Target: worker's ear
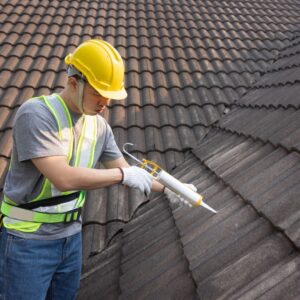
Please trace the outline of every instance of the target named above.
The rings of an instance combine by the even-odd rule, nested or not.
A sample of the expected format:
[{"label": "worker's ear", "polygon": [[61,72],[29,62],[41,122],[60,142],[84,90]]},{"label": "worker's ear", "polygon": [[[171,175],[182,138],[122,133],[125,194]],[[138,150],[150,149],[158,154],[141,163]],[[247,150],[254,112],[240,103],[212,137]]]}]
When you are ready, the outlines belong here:
[{"label": "worker's ear", "polygon": [[67,83],[72,89],[76,90],[78,85],[78,81],[75,77],[71,76],[72,77],[68,77],[68,79]]}]

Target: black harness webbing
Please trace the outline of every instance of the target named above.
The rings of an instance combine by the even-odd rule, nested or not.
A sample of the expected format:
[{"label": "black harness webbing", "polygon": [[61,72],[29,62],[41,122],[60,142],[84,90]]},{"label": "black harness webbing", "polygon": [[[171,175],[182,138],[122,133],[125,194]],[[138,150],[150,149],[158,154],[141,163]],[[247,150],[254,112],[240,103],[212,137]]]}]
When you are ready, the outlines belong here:
[{"label": "black harness webbing", "polygon": [[18,205],[18,207],[26,209],[33,209],[41,207],[50,206],[56,205],[68,202],[74,200],[79,197],[80,193],[80,191],[70,194],[57,196],[33,202],[26,203],[24,204]]}]

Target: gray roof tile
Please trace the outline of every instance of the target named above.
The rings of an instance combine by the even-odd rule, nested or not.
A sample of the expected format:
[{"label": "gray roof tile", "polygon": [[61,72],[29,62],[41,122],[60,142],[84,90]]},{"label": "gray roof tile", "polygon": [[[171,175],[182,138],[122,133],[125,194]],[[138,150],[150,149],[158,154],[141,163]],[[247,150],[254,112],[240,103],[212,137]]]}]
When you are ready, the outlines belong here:
[{"label": "gray roof tile", "polygon": [[261,218],[253,221],[240,228],[233,229],[231,233],[232,234],[224,236],[224,239],[219,239],[213,247],[206,249],[194,259],[193,268],[193,275],[196,282],[201,282],[214,273],[221,269],[225,269],[243,253],[247,253],[248,249],[262,240],[273,232],[269,223]]},{"label": "gray roof tile", "polygon": [[259,276],[244,287],[235,295],[236,300],[240,297],[247,299],[261,298],[262,299],[295,299],[299,294],[300,290],[296,282],[299,275],[299,256],[293,255],[284,260],[280,263],[275,265],[270,271]]},{"label": "gray roof tile", "polygon": [[[183,289],[176,289],[176,294],[182,298],[192,295],[195,296],[195,287],[188,271],[187,264],[182,255],[182,249],[180,243],[178,243],[178,233],[174,228],[174,221],[166,201],[161,201],[153,200],[148,209],[144,214],[140,212],[140,216],[138,216],[130,223],[124,227],[124,233],[122,237],[122,263],[121,267],[123,274],[120,279],[121,299],[138,299],[142,297],[158,298],[162,298],[166,297],[170,299],[174,293],[174,289],[170,290],[170,286],[181,286]],[[141,221],[144,225],[146,220],[146,226],[141,226]]]},{"label": "gray roof tile", "polygon": [[[90,258],[87,265],[85,265],[83,270],[84,274],[81,280],[81,285],[80,290],[78,295],[78,299],[96,299],[100,297],[105,297],[105,299],[117,299],[119,294],[120,258],[120,250],[121,248],[119,243],[115,243],[106,249],[103,253],[104,254],[102,257],[96,256]],[[105,292],[99,293],[99,289]]]},{"label": "gray roof tile", "polygon": [[[201,282],[198,288],[198,293],[205,299],[216,299],[220,297],[235,298],[235,293],[239,293],[239,291],[244,285],[253,280],[260,274],[276,264],[280,263],[283,258],[291,252],[291,245],[280,235],[273,235],[263,241],[253,249],[250,248],[241,258],[224,269],[210,276]],[[246,268],[248,272],[244,272]]]},{"label": "gray roof tile", "polygon": [[[264,145],[260,142],[255,142],[251,139],[245,140],[242,136],[238,138],[233,134],[225,134],[218,131],[214,135],[210,134],[205,145],[194,152],[201,160],[219,176],[225,180],[235,190],[244,198],[252,203],[256,209],[269,219],[276,227],[284,231],[289,235],[288,231],[290,226],[293,226],[293,236],[289,236],[297,246],[299,243],[299,235],[295,231],[294,224],[299,221],[297,201],[295,201],[299,192],[297,183],[299,168],[299,154],[295,152],[287,153],[287,151],[281,148],[275,149],[269,145]],[[209,144],[216,152],[207,157],[205,151]],[[231,139],[230,146],[224,147],[224,142],[222,138],[227,136],[227,141]],[[234,137],[236,141],[240,140],[239,144],[231,142]],[[222,148],[218,149],[219,144]]]},{"label": "gray roof tile", "polygon": [[280,145],[290,150],[294,148],[298,149],[300,135],[298,130],[300,125],[299,111],[293,108],[285,109],[273,109],[275,108],[268,109],[264,107],[262,108],[249,108],[245,107],[241,108],[238,107],[233,109],[229,115],[221,121],[219,127],[246,136],[250,136],[254,138],[258,138],[264,142],[268,141],[275,145]]},{"label": "gray roof tile", "polygon": [[[274,228],[270,222],[257,214],[256,210],[247,206],[244,199],[236,195],[234,191],[225,185],[221,179],[214,179],[195,157],[191,157],[182,165],[176,169],[175,176],[186,182],[195,182],[200,193],[205,185],[203,192],[204,200],[219,211],[217,215],[213,216],[205,210],[199,209],[178,208],[173,211],[176,223],[180,232],[185,254],[188,259],[193,278],[198,284],[198,294],[200,298],[209,299],[216,299],[222,295],[235,299],[238,299],[254,290],[259,294],[259,287],[263,287],[262,282],[268,281],[269,277],[264,274],[272,274],[269,270],[273,270],[274,265],[285,268],[290,254],[293,248],[288,239],[277,234],[273,234]],[[252,285],[252,291],[246,288],[252,281],[253,277],[261,277],[261,281]],[[250,271],[243,274],[244,264],[251,264]],[[268,248],[277,247],[274,253],[269,256]],[[292,287],[296,277],[288,285]],[[284,281],[285,275],[280,278]],[[191,171],[186,173],[186,168]],[[191,178],[197,178],[196,182]],[[278,246],[272,246],[273,242]]]}]

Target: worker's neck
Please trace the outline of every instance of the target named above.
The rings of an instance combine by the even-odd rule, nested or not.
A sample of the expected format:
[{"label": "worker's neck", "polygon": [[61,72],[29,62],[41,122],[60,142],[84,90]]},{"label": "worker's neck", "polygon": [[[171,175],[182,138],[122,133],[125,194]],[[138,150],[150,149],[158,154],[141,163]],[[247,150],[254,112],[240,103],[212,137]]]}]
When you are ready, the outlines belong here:
[{"label": "worker's neck", "polygon": [[75,101],[72,96],[67,90],[65,87],[59,94],[61,98],[62,98],[69,109],[74,112],[78,114],[81,114],[80,110],[79,110],[75,104]]}]

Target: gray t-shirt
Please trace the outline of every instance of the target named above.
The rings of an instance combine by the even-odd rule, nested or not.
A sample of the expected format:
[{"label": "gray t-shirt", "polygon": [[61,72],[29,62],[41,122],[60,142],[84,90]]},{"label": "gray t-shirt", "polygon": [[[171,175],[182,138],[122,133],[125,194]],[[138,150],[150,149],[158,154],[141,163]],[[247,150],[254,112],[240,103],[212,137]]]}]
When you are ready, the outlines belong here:
[{"label": "gray t-shirt", "polygon": [[[4,188],[4,194],[18,204],[26,203],[33,199],[40,193],[43,177],[31,160],[35,158],[62,155],[66,156],[67,154],[58,137],[58,127],[55,119],[43,100],[32,100],[24,103],[19,109],[16,116],[13,131],[13,144],[11,168],[6,177]],[[116,143],[111,129],[107,122],[99,115],[97,115],[98,132],[93,168],[99,160],[102,162],[118,159],[122,155]],[[58,224],[43,224],[35,233],[25,233],[13,230],[9,230],[9,232],[20,237],[38,239],[56,239],[63,238],[78,233],[81,229],[81,220],[68,224],[56,223]],[[70,110],[71,117],[73,122],[74,145],[73,149],[76,149],[82,127],[83,118],[81,114],[76,114]]]}]

